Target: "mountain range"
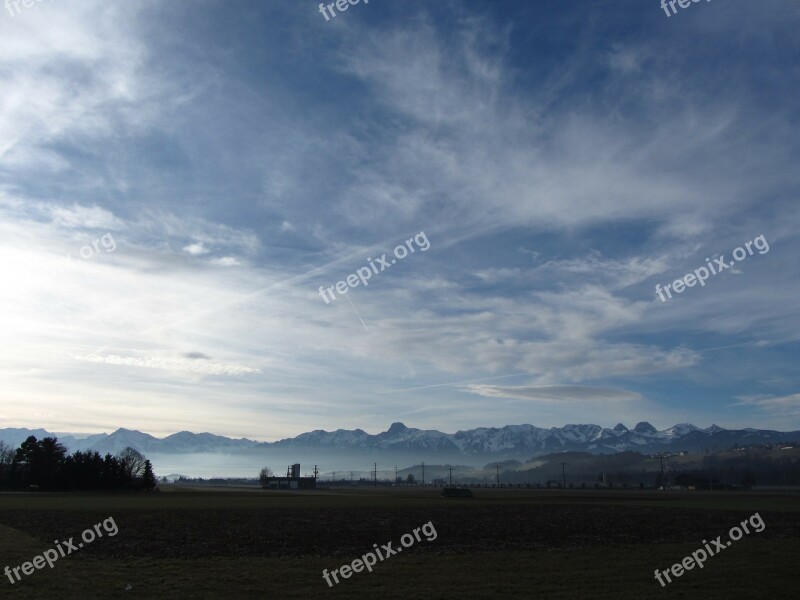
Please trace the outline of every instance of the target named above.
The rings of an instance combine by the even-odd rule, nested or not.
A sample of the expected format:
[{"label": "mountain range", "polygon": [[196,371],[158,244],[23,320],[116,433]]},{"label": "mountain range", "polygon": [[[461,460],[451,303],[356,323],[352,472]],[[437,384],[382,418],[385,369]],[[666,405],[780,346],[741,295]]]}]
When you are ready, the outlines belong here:
[{"label": "mountain range", "polygon": [[43,429],[0,429],[0,440],[16,447],[30,435],[40,438],[54,435],[72,452],[78,450],[116,453],[129,446],[143,453],[168,454],[206,453],[219,454],[267,454],[279,451],[283,455],[332,453],[355,454],[374,453],[445,459],[479,459],[524,458],[564,451],[580,451],[598,454],[632,450],[640,453],[715,450],[737,445],[800,441],[800,431],[784,432],[748,428],[731,430],[713,425],[704,430],[686,422],[660,431],[646,422],[640,422],[632,430],[620,423],[611,429],[591,424],[572,424],[561,427],[541,428],[529,424],[504,426],[499,428],[478,428],[449,434],[438,431],[409,428],[402,423],[393,423],[387,431],[373,435],[360,429],[328,431],[316,430],[274,442],[259,442],[245,438],[237,439],[205,433],[179,432],[161,439],[137,430],[119,429],[110,434],[105,433],[86,436],[75,434],[52,434]]}]

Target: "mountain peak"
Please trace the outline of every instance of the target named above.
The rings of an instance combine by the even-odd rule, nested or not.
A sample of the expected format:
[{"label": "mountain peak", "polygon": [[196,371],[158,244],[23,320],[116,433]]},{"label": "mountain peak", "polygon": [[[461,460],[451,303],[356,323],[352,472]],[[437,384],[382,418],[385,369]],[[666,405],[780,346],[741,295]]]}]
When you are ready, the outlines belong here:
[{"label": "mountain peak", "polygon": [[640,422],[634,427],[633,431],[637,433],[644,434],[650,434],[657,433],[656,428],[647,422]]},{"label": "mountain peak", "polygon": [[699,428],[690,423],[679,423],[665,431],[666,433],[679,436],[683,436],[694,431],[699,430]]},{"label": "mountain peak", "polygon": [[401,422],[393,422],[387,432],[387,433],[392,434],[399,434],[405,432],[408,428]]},{"label": "mountain peak", "polygon": [[613,431],[621,433],[624,432],[628,431],[628,428],[624,425],[622,423],[618,423],[613,429]]}]

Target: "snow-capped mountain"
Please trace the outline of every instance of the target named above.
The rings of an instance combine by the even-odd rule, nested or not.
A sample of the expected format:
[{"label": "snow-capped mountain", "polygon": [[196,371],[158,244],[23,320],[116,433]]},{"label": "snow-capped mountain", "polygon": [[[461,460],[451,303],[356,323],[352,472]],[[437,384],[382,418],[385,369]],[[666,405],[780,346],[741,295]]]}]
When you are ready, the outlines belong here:
[{"label": "snow-capped mountain", "polygon": [[284,448],[312,450],[316,448],[343,450],[399,451],[421,455],[476,456],[512,458],[528,457],[562,451],[582,451],[594,453],[611,453],[629,450],[642,452],[690,450],[695,451],[706,448],[723,449],[737,443],[757,443],[781,440],[786,441],[800,441],[800,432],[781,433],[774,431],[750,430],[726,430],[715,425],[705,431],[689,423],[681,423],[660,431],[647,422],[639,422],[632,430],[620,423],[611,429],[591,424],[573,424],[545,429],[528,424],[507,426],[500,428],[478,428],[449,434],[434,430],[421,430],[407,427],[401,423],[393,423],[386,432],[371,435],[359,429],[354,431],[342,430],[331,432],[319,430],[271,443],[257,444],[258,448]]},{"label": "snow-capped mountain", "polygon": [[[540,428],[530,424],[510,425],[498,428],[479,428],[451,433],[410,428],[402,423],[393,423],[387,431],[372,435],[360,429],[328,431],[316,430],[274,442],[257,442],[247,439],[234,439],[207,433],[180,432],[161,439],[136,430],[119,429],[111,434],[98,434],[83,438],[67,435],[58,438],[70,451],[87,450],[114,454],[130,446],[143,453],[174,454],[197,453],[266,453],[278,451],[293,453],[349,453],[392,454],[421,458],[493,460],[525,458],[562,451],[581,451],[593,453],[611,453],[632,450],[644,453],[650,452],[712,449],[721,450],[736,444],[773,443],[779,441],[800,441],[800,431],[786,432],[750,429],[728,430],[716,425],[703,429],[687,423],[681,423],[660,431],[647,422],[639,422],[631,430],[621,423],[610,429],[592,424],[569,424],[562,427]],[[2,429],[0,439],[15,448],[30,435],[40,438],[54,435],[42,429]]]}]

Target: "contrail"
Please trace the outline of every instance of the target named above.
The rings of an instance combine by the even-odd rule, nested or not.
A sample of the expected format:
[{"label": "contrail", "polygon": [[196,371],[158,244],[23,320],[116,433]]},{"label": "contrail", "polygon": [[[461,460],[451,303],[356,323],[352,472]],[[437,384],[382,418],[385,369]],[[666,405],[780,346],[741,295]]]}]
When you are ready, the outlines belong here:
[{"label": "contrail", "polygon": [[517,374],[511,374],[507,375],[483,378],[453,382],[412,387],[376,392],[378,394],[394,393],[403,391],[442,387],[458,385],[468,383],[513,377],[525,375],[529,375],[529,373],[519,373]]},{"label": "contrail", "polygon": [[345,296],[362,324],[369,333],[369,330],[360,315],[356,309],[349,296]]}]

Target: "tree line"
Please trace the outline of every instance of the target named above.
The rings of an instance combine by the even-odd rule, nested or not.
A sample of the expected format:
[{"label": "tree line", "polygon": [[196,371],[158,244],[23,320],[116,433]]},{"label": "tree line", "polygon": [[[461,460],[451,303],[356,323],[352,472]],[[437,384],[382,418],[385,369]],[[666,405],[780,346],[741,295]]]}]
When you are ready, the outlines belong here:
[{"label": "tree line", "polygon": [[101,490],[140,489],[151,490],[155,487],[156,479],[150,461],[135,449],[129,447],[113,456],[109,453],[102,457],[98,452],[77,451],[69,455],[65,446],[54,437],[47,437],[40,440],[31,435],[16,450],[0,440],[0,488],[10,489],[73,490]]}]

